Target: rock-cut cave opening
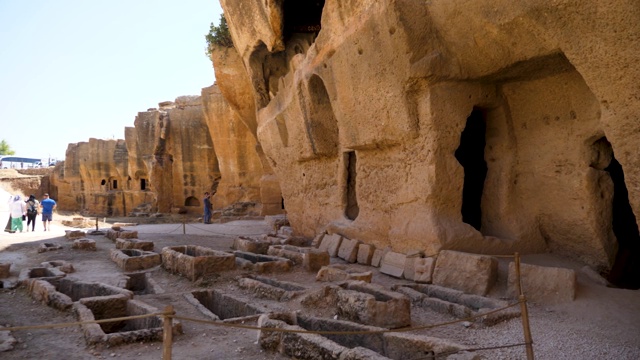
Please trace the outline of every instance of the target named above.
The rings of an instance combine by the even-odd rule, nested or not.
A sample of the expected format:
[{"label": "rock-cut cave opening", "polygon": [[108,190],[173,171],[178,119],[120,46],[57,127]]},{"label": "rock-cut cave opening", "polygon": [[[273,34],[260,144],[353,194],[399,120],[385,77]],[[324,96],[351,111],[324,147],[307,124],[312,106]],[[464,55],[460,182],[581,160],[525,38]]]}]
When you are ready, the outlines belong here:
[{"label": "rock-cut cave opening", "polygon": [[[612,284],[619,287],[631,289],[640,289],[640,234],[635,216],[630,204],[628,192],[624,179],[624,174],[622,166],[617,160],[611,150],[612,157],[611,161],[604,171],[608,172],[613,182],[614,188],[614,192],[612,202],[612,228],[618,242],[618,250],[614,264],[609,274],[608,279]],[[604,142],[610,150],[612,146],[604,137],[598,141]]]},{"label": "rock-cut cave opening", "polygon": [[464,178],[462,196],[462,205],[461,210],[463,222],[469,224],[479,231],[481,228],[482,214],[481,209],[481,202],[487,171],[487,164],[484,158],[486,130],[485,112],[479,108],[475,108],[467,119],[465,128],[461,134],[459,147],[455,152],[455,157],[462,166],[464,170]]},{"label": "rock-cut cave opening", "polygon": [[326,0],[286,0],[283,4],[284,31],[283,32],[285,42],[295,33],[315,33],[320,32],[322,11]]},{"label": "rock-cut cave opening", "polygon": [[359,214],[359,207],[357,199],[356,186],[356,162],[357,160],[355,151],[350,151],[345,154],[345,165],[347,173],[346,180],[346,205],[345,214],[347,218],[351,220],[355,220]]}]

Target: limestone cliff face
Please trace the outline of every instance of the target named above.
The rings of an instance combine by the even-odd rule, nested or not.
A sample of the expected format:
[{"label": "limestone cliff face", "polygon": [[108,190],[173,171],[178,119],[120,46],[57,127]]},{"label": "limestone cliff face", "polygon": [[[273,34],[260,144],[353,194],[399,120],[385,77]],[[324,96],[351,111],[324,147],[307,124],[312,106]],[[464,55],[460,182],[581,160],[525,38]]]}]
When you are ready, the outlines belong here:
[{"label": "limestone cliff face", "polygon": [[[202,95],[209,126],[221,163],[226,162],[221,166],[222,180],[221,186],[214,200],[221,207],[225,207],[239,199],[245,198],[260,204],[260,216],[282,213],[282,198],[278,180],[257,141],[257,128],[255,100],[250,80],[245,70],[242,60],[235,48],[218,47],[213,49],[211,59],[214,65],[217,85],[203,89]],[[229,193],[228,189],[236,189]],[[248,194],[240,196],[244,191]]]},{"label": "limestone cliff face", "polygon": [[215,151],[204,119],[200,97],[178,97],[175,102],[162,102],[160,108],[138,113],[133,127],[125,129],[125,140],[102,140],[94,139],[68,146],[63,170],[53,175],[60,210],[79,211],[86,214],[105,216],[124,216],[137,213],[183,211],[198,213],[202,211],[202,193],[214,190],[220,177]]},{"label": "limestone cliff face", "polygon": [[256,139],[244,123],[243,124],[221,94],[216,85],[215,85],[210,87],[202,89],[202,98],[209,131],[215,145],[216,153],[218,155],[221,180],[212,201],[214,208],[226,208],[238,203],[245,203],[245,214],[260,215],[261,211],[260,190],[260,179],[262,175],[262,166],[255,150],[256,146]]},{"label": "limestone cliff face", "polygon": [[[614,222],[624,218],[629,232],[637,231],[636,221],[640,220],[640,131],[640,61],[640,43],[634,35],[640,33],[640,7],[627,1],[612,1],[605,8],[595,1],[553,1],[522,2],[478,0],[461,4],[445,0],[424,2],[408,0],[388,1],[259,2],[246,0],[221,0],[234,42],[246,70],[256,104],[257,138],[279,181],[291,223],[298,234],[311,236],[327,225],[347,236],[399,251],[418,249],[430,254],[444,248],[487,253],[521,251],[529,252],[550,250],[582,260],[602,269],[612,269],[619,247],[626,247],[623,232],[615,233]],[[619,215],[617,203],[627,190],[630,215]]]},{"label": "limestone cliff face", "polygon": [[124,216],[127,212],[127,206],[131,206],[135,203],[134,196],[128,191],[130,186],[128,170],[128,154],[124,140],[104,140],[92,138],[87,142],[82,142],[68,145],[65,160],[60,171],[53,174],[57,197],[58,209],[69,211],[82,211],[92,215]]}]

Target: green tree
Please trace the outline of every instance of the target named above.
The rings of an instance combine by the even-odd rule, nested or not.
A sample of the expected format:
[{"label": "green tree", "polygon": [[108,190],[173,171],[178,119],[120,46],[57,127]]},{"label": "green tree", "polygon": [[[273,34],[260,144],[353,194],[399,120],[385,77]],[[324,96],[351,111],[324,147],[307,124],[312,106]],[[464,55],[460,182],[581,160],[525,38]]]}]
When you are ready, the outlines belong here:
[{"label": "green tree", "polygon": [[4,140],[4,139],[0,141],[0,155],[14,155],[15,153],[15,151],[11,149],[10,145]]},{"label": "green tree", "polygon": [[220,26],[215,26],[213,22],[210,24],[210,28],[209,33],[205,35],[206,43],[207,41],[206,53],[209,58],[212,51],[215,46],[220,46],[229,48],[233,47],[233,43],[227,24],[224,13],[220,15]]}]

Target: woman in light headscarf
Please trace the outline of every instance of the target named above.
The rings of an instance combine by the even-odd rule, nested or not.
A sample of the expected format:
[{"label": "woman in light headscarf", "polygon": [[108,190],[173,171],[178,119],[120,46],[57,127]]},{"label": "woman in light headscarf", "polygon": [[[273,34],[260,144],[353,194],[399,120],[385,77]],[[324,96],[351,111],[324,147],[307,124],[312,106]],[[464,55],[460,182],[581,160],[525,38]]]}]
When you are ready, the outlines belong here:
[{"label": "woman in light headscarf", "polygon": [[20,195],[14,195],[13,201],[10,205],[11,223],[12,221],[11,231],[12,233],[18,230],[22,233],[23,227],[22,217],[26,215],[26,204],[22,199]]}]

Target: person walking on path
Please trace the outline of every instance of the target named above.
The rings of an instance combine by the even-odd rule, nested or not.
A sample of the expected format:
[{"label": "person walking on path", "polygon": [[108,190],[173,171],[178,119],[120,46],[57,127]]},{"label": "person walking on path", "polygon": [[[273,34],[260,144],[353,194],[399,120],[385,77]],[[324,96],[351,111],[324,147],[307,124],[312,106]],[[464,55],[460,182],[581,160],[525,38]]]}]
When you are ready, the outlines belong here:
[{"label": "person walking on path", "polygon": [[5,232],[12,233],[11,226],[12,228],[12,220],[10,212],[11,203],[13,202],[13,197],[11,194],[8,198],[7,203],[7,207],[9,210],[9,217],[6,226],[4,230]]},{"label": "person walking on path", "polygon": [[211,214],[212,208],[212,204],[210,198],[210,193],[205,191],[204,196],[204,201],[203,199],[204,207],[204,216],[203,220],[204,224],[211,224],[211,220],[212,212]]},{"label": "person walking on path", "polygon": [[11,225],[11,233],[14,233],[19,230],[21,233],[23,229],[23,217],[26,213],[26,204],[22,199],[20,195],[15,195],[11,204],[10,203]]},{"label": "person walking on path", "polygon": [[35,231],[35,226],[36,218],[38,214],[39,202],[32,193],[26,202],[27,224],[27,232],[29,231],[29,227],[31,224],[31,232]]},{"label": "person walking on path", "polygon": [[[45,193],[43,199],[40,204],[42,211],[42,220],[44,227],[44,231],[50,230],[52,218],[53,211],[56,207],[56,202],[52,199],[49,198],[49,194]],[[47,228],[47,221],[50,224]]]}]

